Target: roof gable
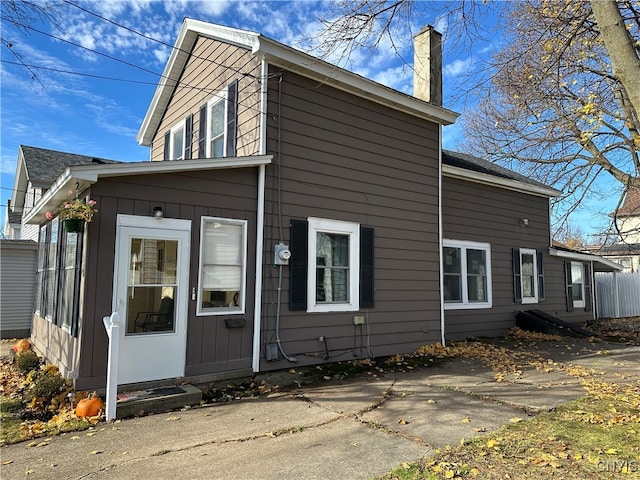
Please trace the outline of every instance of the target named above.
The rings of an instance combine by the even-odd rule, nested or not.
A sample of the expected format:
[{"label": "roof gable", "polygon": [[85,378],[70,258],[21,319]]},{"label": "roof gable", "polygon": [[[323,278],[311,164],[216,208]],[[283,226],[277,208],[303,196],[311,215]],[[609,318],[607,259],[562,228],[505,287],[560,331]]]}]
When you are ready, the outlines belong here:
[{"label": "roof gable", "polygon": [[627,191],[624,202],[615,214],[619,217],[628,216],[640,216],[640,188],[636,187],[630,187]]},{"label": "roof gable", "polygon": [[142,145],[150,146],[181,76],[198,36],[203,36],[250,50],[252,54],[261,56],[271,65],[277,66],[350,93],[404,112],[444,125],[452,124],[459,115],[445,108],[428,103],[331,64],[257,33],[213,24],[187,18],[184,21],[155,92],[137,135],[137,141]]}]

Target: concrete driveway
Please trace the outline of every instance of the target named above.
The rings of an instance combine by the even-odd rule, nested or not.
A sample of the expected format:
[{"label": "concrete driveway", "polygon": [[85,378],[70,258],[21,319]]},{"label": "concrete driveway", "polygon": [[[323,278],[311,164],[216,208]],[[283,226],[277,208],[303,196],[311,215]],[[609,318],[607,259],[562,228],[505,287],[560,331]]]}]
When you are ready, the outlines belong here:
[{"label": "concrete driveway", "polygon": [[[492,431],[516,417],[524,418],[539,411],[554,408],[585,393],[580,380],[558,367],[547,373],[526,367],[519,378],[496,382],[492,371],[476,359],[444,359],[433,366],[378,375],[359,375],[339,381],[330,380],[261,397],[102,424],[89,431],[76,432],[2,447],[1,479],[115,479],[138,478],[181,480],[186,479],[364,479],[383,474],[405,462],[428,456],[437,448]],[[564,342],[534,342],[530,347],[544,357],[563,364],[579,365],[597,372],[598,379],[609,381],[628,382],[640,379],[640,346],[571,340]]]}]

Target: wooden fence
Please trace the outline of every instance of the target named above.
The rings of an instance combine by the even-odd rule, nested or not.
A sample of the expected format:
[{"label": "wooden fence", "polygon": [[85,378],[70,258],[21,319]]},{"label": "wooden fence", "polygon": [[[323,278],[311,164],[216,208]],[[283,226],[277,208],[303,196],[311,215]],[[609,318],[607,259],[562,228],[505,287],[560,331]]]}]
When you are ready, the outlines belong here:
[{"label": "wooden fence", "polygon": [[640,316],[640,272],[633,273],[596,273],[595,277],[597,300],[597,310],[598,318],[615,318]]}]

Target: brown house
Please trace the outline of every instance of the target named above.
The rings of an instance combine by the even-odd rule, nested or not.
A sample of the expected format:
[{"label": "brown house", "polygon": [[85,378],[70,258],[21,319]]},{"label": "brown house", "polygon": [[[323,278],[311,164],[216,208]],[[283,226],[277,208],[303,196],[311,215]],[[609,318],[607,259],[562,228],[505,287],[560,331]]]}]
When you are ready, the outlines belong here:
[{"label": "brown house", "polygon": [[[440,72],[439,34],[427,28],[416,37],[416,90],[422,99],[400,93],[257,34],[186,19],[139,132],[137,141],[151,148],[151,162],[68,166],[26,220],[41,225],[37,297],[32,336],[35,346],[74,380],[76,389],[100,388],[105,385],[108,341],[101,318],[117,311],[123,320],[118,373],[118,384],[186,377],[202,380],[325,362],[409,352],[424,344],[477,335],[496,335],[514,324],[514,312],[534,306],[578,322],[593,318],[592,271],[617,267],[601,258],[550,249],[549,199],[556,191],[483,160],[441,150],[441,127],[455,121],[457,115],[441,106],[440,82],[425,83],[420,65],[426,57],[428,70]],[[80,197],[97,201],[99,211],[80,233],[64,232],[58,216],[48,221],[44,215],[62,203],[69,187],[83,193]]]}]

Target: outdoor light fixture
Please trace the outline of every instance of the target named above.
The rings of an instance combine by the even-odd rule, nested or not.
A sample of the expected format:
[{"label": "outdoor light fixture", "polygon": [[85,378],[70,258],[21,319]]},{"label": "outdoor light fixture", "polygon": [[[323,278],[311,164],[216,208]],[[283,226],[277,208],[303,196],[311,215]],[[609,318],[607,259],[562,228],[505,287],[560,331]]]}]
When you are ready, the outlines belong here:
[{"label": "outdoor light fixture", "polygon": [[521,227],[525,227],[528,226],[529,222],[530,221],[526,218],[522,218],[521,220],[520,218],[520,225]]},{"label": "outdoor light fixture", "polygon": [[153,214],[154,218],[158,219],[162,219],[164,214],[162,207],[158,206],[155,206],[153,210]]}]

